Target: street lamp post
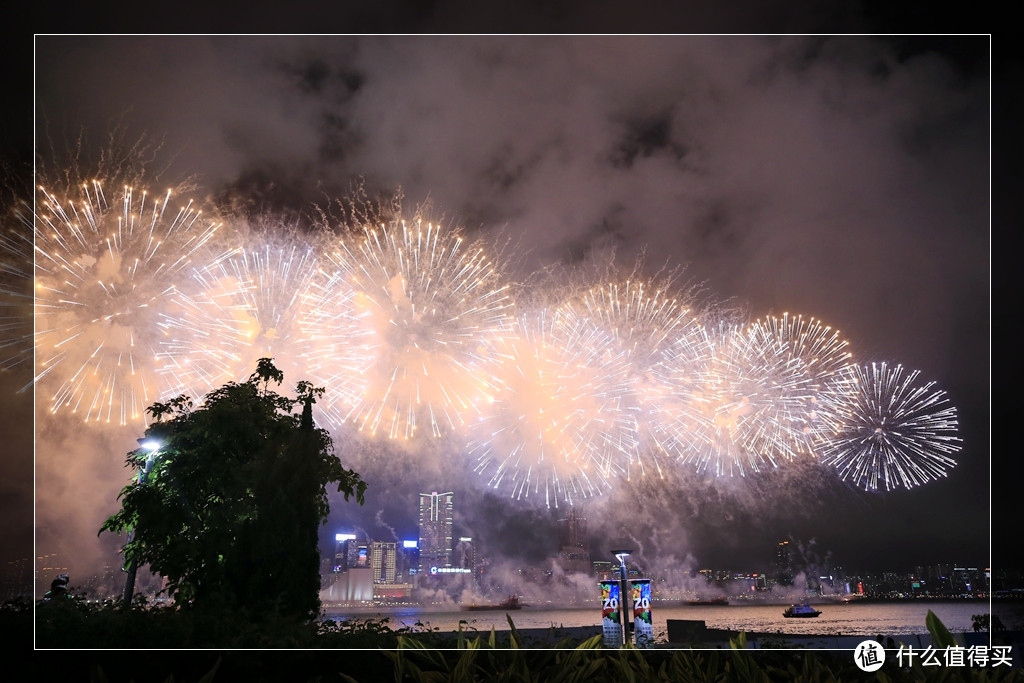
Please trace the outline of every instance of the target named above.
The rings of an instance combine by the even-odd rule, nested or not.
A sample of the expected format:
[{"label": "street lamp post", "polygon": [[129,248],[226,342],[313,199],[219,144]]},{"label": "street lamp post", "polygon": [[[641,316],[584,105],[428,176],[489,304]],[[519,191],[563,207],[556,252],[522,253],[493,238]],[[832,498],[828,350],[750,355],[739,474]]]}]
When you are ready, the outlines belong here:
[{"label": "street lamp post", "polygon": [[628,579],[627,574],[626,558],[632,553],[632,550],[626,549],[619,549],[611,551],[614,556],[620,563],[620,584],[619,591],[620,597],[619,604],[620,621],[622,628],[622,644],[625,645],[628,641],[628,619],[626,616],[626,606],[629,601],[628,597],[627,586]]},{"label": "street lamp post", "polygon": [[[160,446],[160,444],[154,441],[138,439],[140,447],[149,451],[144,465],[139,474],[138,483],[144,484],[152,467],[156,453]],[[137,560],[133,558],[129,562],[126,568],[127,576],[123,596],[123,603],[126,608],[130,607],[134,591],[138,565]],[[132,540],[133,532],[129,532],[128,543]]]}]

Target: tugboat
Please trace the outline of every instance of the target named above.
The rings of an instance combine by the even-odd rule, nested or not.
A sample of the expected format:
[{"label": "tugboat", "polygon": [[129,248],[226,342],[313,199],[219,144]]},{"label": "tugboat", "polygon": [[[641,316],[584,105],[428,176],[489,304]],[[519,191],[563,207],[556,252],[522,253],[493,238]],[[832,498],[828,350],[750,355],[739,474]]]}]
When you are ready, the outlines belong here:
[{"label": "tugboat", "polygon": [[487,611],[510,610],[518,610],[525,606],[519,599],[519,595],[513,594],[500,603],[491,605],[481,604],[476,604],[462,605],[461,608],[464,611]]},{"label": "tugboat", "polygon": [[818,617],[821,613],[821,611],[815,610],[806,600],[803,604],[797,605],[792,605],[783,612],[783,616],[787,618],[811,618]]}]

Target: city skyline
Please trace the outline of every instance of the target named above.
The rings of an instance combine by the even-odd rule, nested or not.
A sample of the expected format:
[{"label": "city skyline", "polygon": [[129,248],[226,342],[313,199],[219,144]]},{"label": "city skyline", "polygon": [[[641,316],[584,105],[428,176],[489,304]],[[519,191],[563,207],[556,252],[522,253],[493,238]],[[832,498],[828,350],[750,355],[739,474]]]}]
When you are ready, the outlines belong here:
[{"label": "city skyline", "polygon": [[[992,569],[979,558],[948,558],[939,562],[915,562],[908,566],[862,566],[819,556],[806,556],[806,545],[798,539],[783,539],[776,542],[767,541],[743,561],[721,564],[697,564],[684,568],[692,577],[699,573],[719,582],[751,575],[769,579],[771,583],[792,584],[795,578],[814,581],[823,573],[841,572],[861,576],[921,576],[925,573],[950,573],[954,571],[987,572]],[[547,539],[547,551],[540,560],[533,563],[539,569],[557,567],[566,573],[601,574],[597,567],[607,565],[605,573],[616,574],[610,554],[591,557],[591,546],[601,547],[606,542],[599,537],[591,537],[587,531],[587,518],[581,508],[574,507],[558,515],[552,533]],[[420,514],[428,519],[443,494],[420,494]],[[455,553],[461,546],[472,547],[472,557],[476,559],[476,546],[495,547],[486,537],[474,539],[463,536],[455,547]],[[441,561],[431,560],[420,564],[419,573],[429,573],[430,566],[466,567],[465,561],[444,562],[442,554]],[[396,547],[401,543],[418,558],[424,535],[420,529],[417,540],[410,538],[395,542]],[[366,548],[379,543],[367,535],[360,543]],[[356,539],[357,535],[349,531],[336,534],[336,538]],[[1015,566],[1001,569],[1019,573],[1021,569]],[[436,524],[428,521],[428,536]],[[630,558],[627,563],[632,569],[638,565]],[[659,567],[671,571],[681,567]],[[491,559],[485,557],[484,561],[489,564]]]},{"label": "city skyline", "polygon": [[[956,597],[986,597],[990,592],[1008,597],[1024,590],[1024,571],[1017,567],[1003,567],[994,571],[984,564],[949,561],[905,567],[864,568],[839,564],[806,566],[799,562],[780,566],[785,541],[764,549],[761,559],[737,566],[703,566],[661,574],[627,560],[630,576],[654,579],[657,596],[665,600],[681,594],[695,594],[706,599],[720,595],[740,596],[758,591],[785,594],[798,589],[832,595],[860,593],[876,597],[906,597],[940,595]],[[574,579],[569,585],[576,591],[548,593],[548,598],[574,601],[592,598],[585,588],[601,578],[617,578],[619,571],[612,560],[594,559],[585,566],[555,549],[538,566],[520,565],[510,574],[492,573],[489,558],[477,558],[471,538],[460,537],[461,556],[455,565],[437,573],[416,571],[418,552],[416,541],[386,542],[339,531],[334,549],[324,551],[323,557],[334,561],[322,566],[322,590],[326,601],[363,602],[375,600],[415,602],[425,595],[436,597],[447,589],[455,590],[451,597],[537,590],[557,576],[585,575],[591,582]],[[101,576],[77,576],[53,554],[36,558],[34,573],[28,561],[8,562],[2,580],[4,600],[22,596],[35,575],[34,593],[39,598],[58,574],[71,575],[71,589],[93,600],[119,596],[125,579],[119,567],[107,566]],[[153,598],[162,587],[160,577],[143,573],[137,590]],[[349,572],[359,575],[351,581],[344,575]]]},{"label": "city skyline", "polygon": [[[581,509],[573,508],[557,518],[555,532],[547,541],[547,552],[539,562],[510,563],[478,555],[477,545],[497,547],[488,540],[461,536],[453,543],[454,496],[453,492],[419,494],[419,513],[424,525],[412,539],[385,541],[352,527],[334,531],[334,545],[321,546],[321,598],[330,602],[417,602],[447,594],[448,599],[475,601],[480,595],[530,592],[547,586],[546,599],[573,603],[588,599],[585,587],[601,579],[618,578],[617,564],[601,556],[591,558],[591,544],[604,542],[587,534],[587,518]],[[687,567],[639,564],[627,556],[630,576],[655,580],[657,598],[671,600],[687,595],[702,599],[727,596],[740,597],[764,593],[787,598],[794,589],[833,596],[848,594],[870,597],[910,598],[915,596],[986,597],[992,591],[1006,595],[1024,590],[1024,573],[1015,566],[994,571],[984,563],[962,562],[963,557],[936,563],[916,563],[911,567],[863,567],[805,557],[800,542],[787,538],[762,547],[743,563],[728,565],[699,564]],[[71,589],[95,599],[118,595],[125,576],[109,564],[99,576],[79,576],[65,564],[70,559],[53,554],[36,557],[33,573],[27,560],[9,562],[2,581],[4,595],[11,599],[22,595],[34,572],[34,592],[39,598],[57,575],[72,576]],[[154,597],[162,586],[161,578],[144,573],[138,591]],[[550,591],[550,583],[557,578],[566,588]],[[420,559],[422,546],[429,548],[426,561]]]}]

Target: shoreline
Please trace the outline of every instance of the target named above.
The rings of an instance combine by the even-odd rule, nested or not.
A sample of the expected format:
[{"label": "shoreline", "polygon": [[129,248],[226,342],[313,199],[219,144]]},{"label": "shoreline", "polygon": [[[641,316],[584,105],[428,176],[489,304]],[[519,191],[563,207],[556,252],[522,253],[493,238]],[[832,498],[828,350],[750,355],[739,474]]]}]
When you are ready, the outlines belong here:
[{"label": "shoreline", "polygon": [[[924,603],[1009,603],[1024,602],[1024,594],[1011,596],[961,597],[941,597],[929,596],[898,598],[874,597],[860,597],[847,599],[825,596],[809,600],[810,604],[887,604]],[[410,602],[406,603],[373,603],[361,602],[357,603],[321,602],[321,611],[342,609],[349,610],[416,609],[426,611],[447,611],[462,610],[462,603],[447,603],[427,604]],[[742,598],[730,599],[728,603],[713,605],[718,608],[761,606],[787,606],[795,603],[790,600],[778,600]],[[536,609],[557,609],[561,610],[584,609],[593,609],[593,604],[568,603],[564,604],[541,604],[524,606],[521,610]],[[658,607],[696,607],[705,605],[690,605],[688,600],[664,599],[655,599],[651,602]]]}]

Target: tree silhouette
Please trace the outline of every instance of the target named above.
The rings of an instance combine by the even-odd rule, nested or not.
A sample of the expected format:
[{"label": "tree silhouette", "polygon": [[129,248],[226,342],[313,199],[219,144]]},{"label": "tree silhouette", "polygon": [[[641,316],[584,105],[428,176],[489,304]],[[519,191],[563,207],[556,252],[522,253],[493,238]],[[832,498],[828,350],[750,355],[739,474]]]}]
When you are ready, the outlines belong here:
[{"label": "tree silhouette", "polygon": [[242,608],[255,617],[273,614],[304,619],[319,614],[319,566],[318,527],[326,521],[329,510],[327,485],[336,482],[338,491],[362,504],[366,484],[356,472],[341,467],[328,432],[313,425],[312,406],[324,391],[306,382],[298,382],[295,400],[275,393],[270,384],[281,385],[284,375],[265,357],[245,383],[229,383],[208,394],[198,409],[184,396],[147,408],[154,421],[145,432],[146,439],[157,444],[156,451],[142,448],[128,453],[126,464],[141,474],[120,492],[121,509],[105,521],[99,532],[130,533],[124,548],[126,561],[146,565],[167,579],[167,589],[179,607]]}]

